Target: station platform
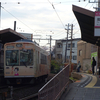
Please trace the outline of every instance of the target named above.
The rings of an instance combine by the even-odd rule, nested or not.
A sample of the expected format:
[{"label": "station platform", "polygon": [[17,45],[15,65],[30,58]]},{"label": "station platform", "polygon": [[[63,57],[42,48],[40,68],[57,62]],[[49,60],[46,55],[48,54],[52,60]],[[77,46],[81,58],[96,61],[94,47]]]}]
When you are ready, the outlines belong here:
[{"label": "station platform", "polygon": [[100,100],[100,79],[98,75],[87,74],[83,73],[78,73],[82,75],[82,76],[81,80],[75,81],[77,82],[72,83],[69,85],[69,89],[67,91],[67,88],[61,97],[60,100]]}]

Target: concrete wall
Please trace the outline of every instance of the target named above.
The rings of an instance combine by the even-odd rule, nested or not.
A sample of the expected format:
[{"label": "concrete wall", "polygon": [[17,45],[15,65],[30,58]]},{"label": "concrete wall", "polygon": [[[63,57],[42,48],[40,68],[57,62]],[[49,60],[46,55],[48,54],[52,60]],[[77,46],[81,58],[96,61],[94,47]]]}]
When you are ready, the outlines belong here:
[{"label": "concrete wall", "polygon": [[[80,61],[82,68],[82,69],[86,69],[85,68],[86,65],[90,65],[91,64],[90,59],[91,61],[91,44],[83,41],[82,40],[78,42],[77,47],[78,47],[77,50],[77,61]],[[81,50],[82,52],[82,54],[80,56],[79,53]],[[89,62],[85,61],[88,60],[89,60]]]},{"label": "concrete wall", "polygon": [[83,59],[83,65],[82,63],[83,67],[83,71],[90,70],[92,69],[91,64],[91,59]]},{"label": "concrete wall", "polygon": [[[81,63],[82,69],[85,70],[91,70],[91,53],[96,52],[97,52],[97,46],[94,45],[81,40],[81,41],[78,42],[77,47],[78,47],[77,50],[78,54],[77,52],[77,61],[80,61]],[[79,51],[81,50],[82,51],[82,55],[79,55]]]}]

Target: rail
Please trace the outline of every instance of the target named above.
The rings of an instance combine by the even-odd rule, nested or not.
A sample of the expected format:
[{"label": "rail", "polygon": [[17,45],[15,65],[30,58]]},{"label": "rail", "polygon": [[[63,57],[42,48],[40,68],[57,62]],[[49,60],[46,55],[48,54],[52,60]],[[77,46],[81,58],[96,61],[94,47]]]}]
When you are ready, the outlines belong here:
[{"label": "rail", "polygon": [[68,86],[69,78],[69,65],[68,65],[65,67],[57,74],[49,81],[38,91],[38,100],[57,100],[59,98],[66,86]]}]

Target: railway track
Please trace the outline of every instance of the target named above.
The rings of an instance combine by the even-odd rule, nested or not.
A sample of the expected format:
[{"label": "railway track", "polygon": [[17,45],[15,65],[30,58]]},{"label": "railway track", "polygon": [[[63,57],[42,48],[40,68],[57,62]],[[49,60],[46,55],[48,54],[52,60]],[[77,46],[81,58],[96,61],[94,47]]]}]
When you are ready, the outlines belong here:
[{"label": "railway track", "polygon": [[21,86],[22,85],[18,86],[0,86],[0,100],[27,100],[29,98],[33,98],[37,96],[38,94],[37,93],[38,91],[41,87],[42,85],[43,87],[44,83],[41,83],[41,85],[33,85],[35,86],[31,85],[27,85]]},{"label": "railway track", "polygon": [[14,87],[12,91],[13,92],[9,91],[7,94],[6,100],[26,100],[36,97],[38,95],[38,91],[45,83],[46,82],[42,82],[36,85],[29,85],[16,88],[18,87]]},{"label": "railway track", "polygon": [[[42,87],[44,86],[45,82],[41,81],[43,82],[39,82],[39,84],[32,85],[28,85],[20,86],[22,85],[14,86],[13,87],[11,92],[11,86],[5,85],[1,85],[0,88],[0,100],[37,100],[38,98],[38,90]],[[51,76],[47,79],[49,80],[54,76]]]}]

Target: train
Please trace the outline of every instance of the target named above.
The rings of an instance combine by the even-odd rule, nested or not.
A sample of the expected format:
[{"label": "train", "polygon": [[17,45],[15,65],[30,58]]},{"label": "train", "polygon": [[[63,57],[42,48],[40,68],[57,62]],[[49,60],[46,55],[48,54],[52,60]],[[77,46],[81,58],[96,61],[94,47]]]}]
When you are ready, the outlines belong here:
[{"label": "train", "polygon": [[6,43],[4,46],[4,77],[6,80],[7,84],[34,84],[36,82],[40,82],[38,81],[43,80],[47,79],[48,76],[50,72],[50,57],[49,53],[42,49],[39,45],[32,41],[28,40],[18,40],[18,41]]}]

